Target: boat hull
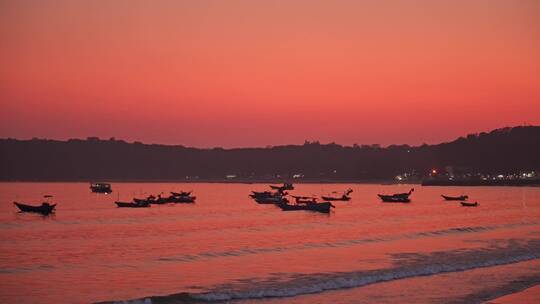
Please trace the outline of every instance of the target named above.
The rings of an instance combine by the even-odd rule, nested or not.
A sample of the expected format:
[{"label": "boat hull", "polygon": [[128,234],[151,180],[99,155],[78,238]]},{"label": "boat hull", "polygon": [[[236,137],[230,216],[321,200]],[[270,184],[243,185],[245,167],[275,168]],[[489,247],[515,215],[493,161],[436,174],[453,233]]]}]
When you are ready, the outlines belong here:
[{"label": "boat hull", "polygon": [[349,197],[340,197],[338,198],[334,197],[330,197],[322,196],[322,199],[328,201],[349,201],[352,199]]},{"label": "boat hull", "polygon": [[191,191],[187,192],[181,191],[182,192],[177,193],[179,192],[170,192],[172,196],[178,197],[185,196],[189,196],[191,195]]},{"label": "boat hull", "polygon": [[465,202],[461,202],[461,205],[464,207],[477,207],[478,205],[478,203],[477,202],[473,203]]},{"label": "boat hull", "polygon": [[468,196],[467,195],[456,197],[441,195],[445,200],[450,201],[463,201],[468,199]]},{"label": "boat hull", "polygon": [[115,202],[116,206],[120,208],[143,208],[150,207],[150,205],[148,202],[144,203],[126,202]]},{"label": "boat hull", "polygon": [[313,203],[305,204],[291,205],[286,203],[278,204],[279,207],[284,211],[296,211],[303,210],[314,211],[324,213],[329,213],[332,207],[333,208],[334,207],[331,203],[327,202],[324,202],[320,203]]},{"label": "boat hull", "polygon": [[266,198],[256,198],[254,199],[257,203],[262,204],[273,204],[288,203],[288,201],[286,198],[268,197]]},{"label": "boat hull", "polygon": [[173,197],[168,199],[168,202],[171,203],[195,203],[196,196],[188,196],[186,197]]},{"label": "boat hull", "polygon": [[90,185],[91,192],[95,193],[108,194],[112,193],[112,189],[110,185],[111,184],[103,183],[94,183]]},{"label": "boat hull", "polygon": [[21,212],[28,212],[39,213],[44,215],[48,215],[54,212],[54,211],[56,204],[48,205],[35,206],[14,202],[14,204],[18,207]]},{"label": "boat hull", "polygon": [[407,197],[408,198],[398,197],[381,197],[382,202],[387,203],[410,203],[411,200]]}]

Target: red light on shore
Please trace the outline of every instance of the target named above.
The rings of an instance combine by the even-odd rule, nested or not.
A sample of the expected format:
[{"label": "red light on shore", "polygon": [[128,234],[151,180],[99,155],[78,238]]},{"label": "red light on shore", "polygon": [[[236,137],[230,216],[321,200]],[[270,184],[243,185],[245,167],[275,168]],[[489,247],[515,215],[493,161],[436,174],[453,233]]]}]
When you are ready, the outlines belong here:
[{"label": "red light on shore", "polygon": [[436,169],[432,169],[432,174],[437,174],[437,170]]}]

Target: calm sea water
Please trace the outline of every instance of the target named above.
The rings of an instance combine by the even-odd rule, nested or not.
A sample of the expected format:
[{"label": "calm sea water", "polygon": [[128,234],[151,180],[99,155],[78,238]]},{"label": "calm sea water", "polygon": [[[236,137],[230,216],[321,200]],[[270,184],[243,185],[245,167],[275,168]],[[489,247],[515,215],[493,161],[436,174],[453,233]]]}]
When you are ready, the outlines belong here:
[{"label": "calm sea water", "polygon": [[[268,302],[285,303],[477,303],[540,283],[540,187],[422,187],[417,185],[299,184],[291,194],[318,195],[353,188],[352,202],[335,202],[336,210],[329,215],[304,211],[284,212],[272,205],[259,205],[247,197],[251,190],[263,191],[269,188],[263,184],[114,183],[112,195],[92,194],[86,183],[0,183],[0,303],[80,303],[129,300],[146,303],[177,303],[221,300],[242,303]],[[117,208],[113,202],[119,198],[124,201],[150,194],[191,189],[197,197],[197,204],[169,204],[137,209]],[[12,201],[38,203],[43,194],[51,194],[58,205],[56,214],[48,217],[18,213]],[[381,203],[375,194],[408,191],[411,186],[415,188],[410,205]],[[443,202],[440,194],[457,195],[464,193],[481,205],[476,208],[461,207],[459,202]]]}]

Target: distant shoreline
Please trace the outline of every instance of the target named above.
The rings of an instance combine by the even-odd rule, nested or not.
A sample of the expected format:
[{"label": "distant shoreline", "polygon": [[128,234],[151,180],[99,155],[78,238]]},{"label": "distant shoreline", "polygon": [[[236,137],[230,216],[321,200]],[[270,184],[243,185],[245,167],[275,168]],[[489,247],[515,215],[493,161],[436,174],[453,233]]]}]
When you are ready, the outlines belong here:
[{"label": "distant shoreline", "polygon": [[337,180],[313,179],[306,180],[272,179],[201,179],[193,180],[195,179],[187,180],[180,179],[168,180],[155,180],[133,179],[94,179],[88,180],[86,179],[82,180],[0,180],[1,183],[13,183],[17,182],[28,183],[88,183],[95,182],[118,183],[217,183],[240,184],[282,184],[286,182],[291,182],[295,184],[420,184],[420,181],[403,183],[398,183],[392,180],[379,180],[375,179],[371,180]]},{"label": "distant shoreline", "polygon": [[279,183],[283,181],[301,183],[353,183],[376,184],[419,183],[421,179],[431,176],[434,169],[441,178],[452,175],[458,178],[469,176],[492,177],[528,174],[540,178],[540,141],[540,127],[522,127],[497,129],[487,133],[471,134],[446,143],[419,146],[393,145],[386,147],[371,145],[342,146],[334,143],[326,144],[306,141],[303,145],[286,145],[261,148],[224,149],[220,148],[206,149],[188,148],[181,146],[153,145],[95,138],[83,140],[75,139],[64,141],[37,139],[30,140],[0,139],[0,181],[71,181],[176,182],[189,183],[196,182],[219,183]]},{"label": "distant shoreline", "polygon": [[422,186],[483,186],[540,186],[540,179],[526,179],[504,180],[497,179],[495,180],[426,180],[422,182]]},{"label": "distant shoreline", "polygon": [[0,183],[89,183],[94,182],[117,183],[183,183],[187,184],[200,183],[242,184],[271,184],[278,185],[287,182],[291,182],[294,184],[362,184],[385,185],[412,185],[432,187],[432,186],[449,187],[540,187],[540,180],[533,180],[514,181],[511,183],[488,183],[485,181],[481,183],[475,182],[454,182],[448,181],[428,182],[416,181],[398,182],[394,180],[381,180],[377,179],[363,180],[337,180],[315,179],[294,180],[282,179],[210,179],[184,180],[180,179],[168,180],[154,180],[132,179],[94,179],[90,180],[0,180]]}]

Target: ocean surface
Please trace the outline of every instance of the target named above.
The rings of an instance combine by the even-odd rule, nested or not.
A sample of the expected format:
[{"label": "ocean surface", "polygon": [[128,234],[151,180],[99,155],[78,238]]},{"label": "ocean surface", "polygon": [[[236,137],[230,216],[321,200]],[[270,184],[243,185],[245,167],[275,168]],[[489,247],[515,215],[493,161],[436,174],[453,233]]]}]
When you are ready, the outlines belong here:
[{"label": "ocean surface", "polygon": [[[319,195],[353,188],[351,202],[335,202],[336,209],[329,214],[300,211],[284,212],[272,205],[259,205],[249,198],[250,191],[269,190],[267,184],[171,183],[112,183],[113,193],[109,195],[91,193],[87,183],[0,183],[0,303],[84,303],[126,301],[137,303],[203,303],[209,301],[245,303],[481,303],[519,292],[540,283],[540,187],[424,187],[417,185],[297,184],[291,195]],[[197,197],[196,204],[155,205],[150,208],[117,208],[113,201],[181,190],[192,190]],[[58,204],[56,214],[46,217],[35,214],[19,213],[12,201],[39,203],[44,194],[54,195],[53,201]],[[410,204],[380,203],[376,193],[405,192],[415,187]],[[468,194],[471,202],[478,201],[479,207],[462,207],[459,202],[444,202],[440,194],[453,195]]]}]

